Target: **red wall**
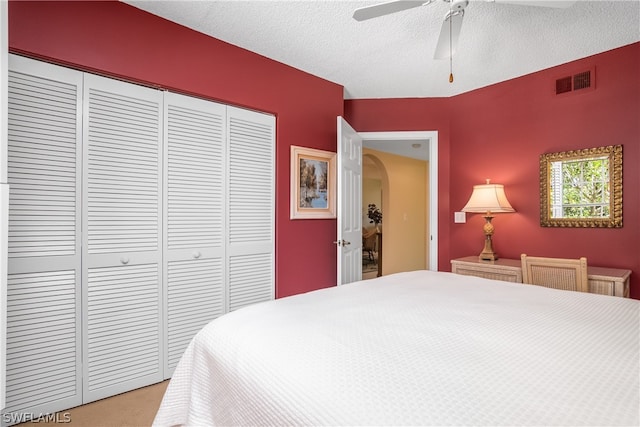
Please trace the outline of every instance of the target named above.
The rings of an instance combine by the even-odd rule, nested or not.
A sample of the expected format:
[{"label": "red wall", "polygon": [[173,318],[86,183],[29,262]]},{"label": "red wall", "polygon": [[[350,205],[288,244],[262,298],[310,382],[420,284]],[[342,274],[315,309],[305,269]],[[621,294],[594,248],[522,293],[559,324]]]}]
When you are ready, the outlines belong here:
[{"label": "red wall", "polygon": [[[504,258],[519,258],[521,252],[539,256],[570,257],[586,256],[590,265],[632,269],[631,296],[640,300],[640,181],[640,42],[631,45],[450,98],[445,102],[439,99],[352,100],[345,103],[345,115],[357,131],[388,130],[436,130],[440,131],[439,144],[439,269],[450,271],[449,259],[479,253],[483,247],[482,215],[467,214],[467,224],[453,224],[453,212],[460,210],[468,199],[473,185],[483,183],[486,177],[505,185],[506,194],[517,212],[513,214],[497,214],[493,222],[495,226],[494,249]],[[568,229],[539,227],[539,155],[544,153],[602,146],[623,144],[623,205],[624,227],[620,229]],[[554,81],[559,78],[592,68],[596,70],[596,90],[560,96],[554,95]]]},{"label": "red wall", "polygon": [[336,237],[336,220],[289,220],[289,154],[291,144],[332,151],[336,150],[336,116],[343,114],[343,87],[204,35],[117,1],[42,1],[9,1],[9,51],[68,66],[214,100],[271,113],[277,115],[276,181],[276,293],[278,297],[336,285],[336,247],[331,243]]}]

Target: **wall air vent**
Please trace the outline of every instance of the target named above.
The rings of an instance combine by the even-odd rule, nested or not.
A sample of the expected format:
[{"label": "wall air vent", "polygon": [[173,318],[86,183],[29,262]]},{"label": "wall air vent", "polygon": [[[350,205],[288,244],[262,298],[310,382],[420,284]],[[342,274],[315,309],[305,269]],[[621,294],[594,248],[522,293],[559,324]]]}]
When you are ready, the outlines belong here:
[{"label": "wall air vent", "polygon": [[570,75],[569,77],[567,77],[561,78],[556,80],[556,94],[561,94],[569,92],[573,91],[572,90],[572,79]]},{"label": "wall air vent", "polygon": [[573,75],[559,78],[555,80],[555,94],[558,95],[565,94],[578,91],[582,92],[595,89],[595,68],[577,73]]},{"label": "wall air vent", "polygon": [[578,90],[585,89],[591,87],[591,71],[584,71],[586,72],[579,73],[573,76],[573,91]]}]

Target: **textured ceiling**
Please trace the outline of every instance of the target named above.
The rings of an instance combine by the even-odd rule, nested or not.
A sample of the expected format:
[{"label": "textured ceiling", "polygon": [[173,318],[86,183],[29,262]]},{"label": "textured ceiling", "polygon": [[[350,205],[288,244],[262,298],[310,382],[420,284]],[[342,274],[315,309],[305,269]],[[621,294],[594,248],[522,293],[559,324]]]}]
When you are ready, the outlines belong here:
[{"label": "textured ceiling", "polygon": [[162,1],[127,1],[129,4],[232,44],[249,50],[341,85],[345,88],[345,99],[413,97],[448,97],[639,41],[640,37],[640,0],[626,1],[580,1],[566,9],[492,3],[480,0],[472,0],[466,10],[457,51],[453,58],[454,84],[448,81],[450,64],[448,60],[434,60],[433,55],[443,19],[449,4],[438,0],[432,4],[361,22],[356,21],[351,17],[355,8],[381,3],[377,1],[237,1],[194,1],[184,0]]}]

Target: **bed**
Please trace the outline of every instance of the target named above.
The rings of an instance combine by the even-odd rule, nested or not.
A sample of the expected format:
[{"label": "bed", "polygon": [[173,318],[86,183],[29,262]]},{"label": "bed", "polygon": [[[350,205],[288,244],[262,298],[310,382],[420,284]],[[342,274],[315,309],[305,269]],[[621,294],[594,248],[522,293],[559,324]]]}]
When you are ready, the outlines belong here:
[{"label": "bed", "polygon": [[365,425],[564,426],[640,425],[640,301],[505,282],[441,272],[416,271],[396,274],[253,305],[225,315],[211,322],[194,337],[176,368],[153,424],[157,426],[307,425],[356,426]]}]

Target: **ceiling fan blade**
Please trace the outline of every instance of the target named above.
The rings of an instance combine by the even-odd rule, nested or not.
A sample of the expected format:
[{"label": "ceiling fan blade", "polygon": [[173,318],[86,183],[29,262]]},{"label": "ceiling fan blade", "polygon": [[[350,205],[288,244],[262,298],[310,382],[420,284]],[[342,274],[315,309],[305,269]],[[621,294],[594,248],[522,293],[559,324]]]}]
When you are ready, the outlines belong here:
[{"label": "ceiling fan blade", "polygon": [[488,0],[486,1],[502,4],[509,4],[525,6],[545,7],[556,8],[566,8],[570,7],[577,2],[576,0],[572,1],[568,0]]},{"label": "ceiling fan blade", "polygon": [[353,14],[353,18],[358,21],[361,21],[382,16],[417,7],[430,3],[435,0],[402,0],[398,1],[390,1],[388,2],[356,9]]},{"label": "ceiling fan blade", "polygon": [[434,59],[447,59],[455,53],[462,25],[464,10],[460,10],[451,14],[447,14],[443,23],[437,44],[434,56]]}]

